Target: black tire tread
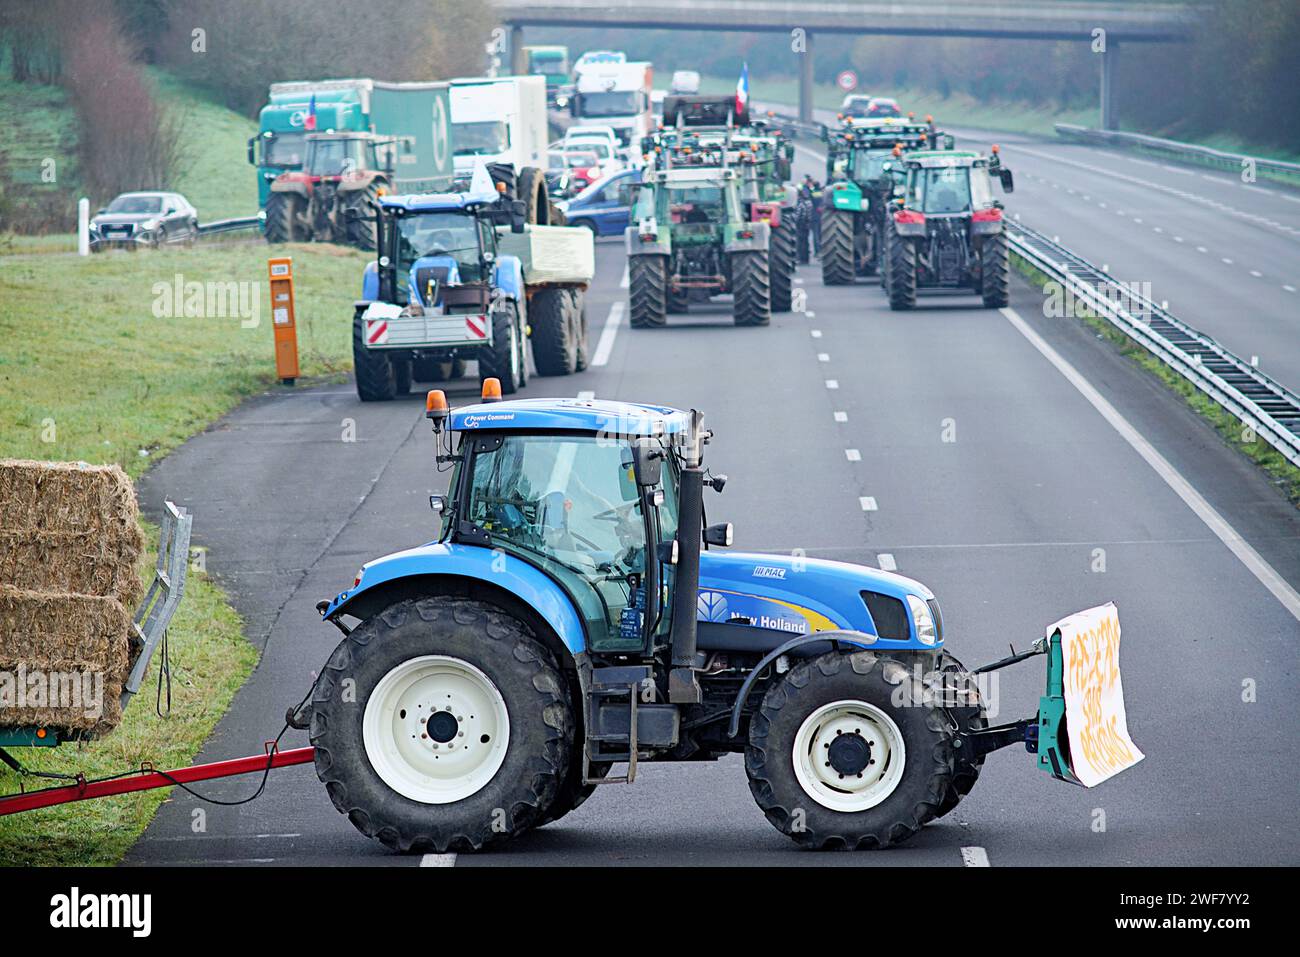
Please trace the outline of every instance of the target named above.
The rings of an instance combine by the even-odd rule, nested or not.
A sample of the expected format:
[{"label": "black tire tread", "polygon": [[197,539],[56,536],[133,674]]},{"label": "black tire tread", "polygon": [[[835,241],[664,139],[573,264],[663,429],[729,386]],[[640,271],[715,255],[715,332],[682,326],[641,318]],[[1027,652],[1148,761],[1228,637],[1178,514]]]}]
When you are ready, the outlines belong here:
[{"label": "black tire tread", "polygon": [[395,368],[387,356],[367,349],[364,342],[364,325],[359,311],[354,315],[353,330],[353,354],[355,379],[358,396],[363,402],[374,401],[392,401],[398,393],[398,383]]},{"label": "black tire tread", "polygon": [[770,292],[770,308],[773,313],[791,312],[793,292],[793,281],[796,270],[796,228],[794,211],[784,211],[779,226],[771,231],[769,250]]},{"label": "black tire tread", "polygon": [[819,256],[822,264],[823,284],[829,286],[853,284],[855,274],[853,236],[853,219],[851,213],[828,208],[821,212]]},{"label": "black tire tread", "polygon": [[629,257],[629,325],[633,328],[656,328],[666,325],[667,305],[667,257],[660,255],[638,255]]},{"label": "black tire tread", "polygon": [[529,302],[529,323],[534,363],[539,376],[560,376],[569,375],[576,371],[578,344],[573,300],[568,289],[547,288],[538,291]]},{"label": "black tire tread", "polygon": [[730,265],[731,289],[733,297],[733,319],[736,326],[768,326],[771,320],[771,285],[768,256],[765,252],[746,252],[730,253]]},{"label": "black tire tread", "polygon": [[1003,308],[1009,304],[1010,292],[1010,269],[1007,240],[1005,233],[986,237],[981,248],[981,296],[985,308]]}]

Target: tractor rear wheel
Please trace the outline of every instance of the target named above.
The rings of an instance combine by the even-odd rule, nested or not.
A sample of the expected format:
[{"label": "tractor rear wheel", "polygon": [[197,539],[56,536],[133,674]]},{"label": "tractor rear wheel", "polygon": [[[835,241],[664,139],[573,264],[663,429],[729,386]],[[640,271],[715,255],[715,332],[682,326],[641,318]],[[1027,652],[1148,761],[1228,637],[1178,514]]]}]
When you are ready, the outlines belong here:
[{"label": "tractor rear wheel", "polygon": [[667,304],[667,257],[660,255],[636,255],[629,257],[629,323],[632,328],[651,328],[664,326],[666,322]]},{"label": "tractor rear wheel", "polygon": [[576,327],[578,316],[574,310],[569,289],[545,288],[535,293],[529,304],[530,336],[535,367],[540,376],[558,376],[572,374],[576,369],[578,331]]},{"label": "tractor rear wheel", "polygon": [[[937,671],[942,678],[942,690],[948,713],[957,724],[959,733],[977,731],[988,727],[987,713],[978,688],[971,675],[957,659],[946,651],[940,650]],[[958,748],[955,753],[953,779],[935,813],[935,818],[942,817],[954,809],[964,796],[970,792],[978,779],[984,760],[983,756],[974,756],[969,748]]]},{"label": "tractor rear wheel", "polygon": [[906,841],[934,816],[953,780],[953,732],[945,715],[903,661],[865,651],[850,654],[836,651],[799,663],[769,689],[751,721],[745,760],[752,794],[770,822],[804,847],[849,849],[886,847]]},{"label": "tractor rear wheel", "polygon": [[518,198],[525,202],[526,210],[525,219],[528,224],[546,225],[550,224],[550,204],[543,172],[539,168],[525,167],[518,175],[516,187]]},{"label": "tractor rear wheel", "polygon": [[885,254],[888,258],[884,282],[891,309],[896,311],[913,309],[916,305],[917,289],[916,250],[911,241],[897,235],[893,229],[887,229]]},{"label": "tractor rear wheel", "polygon": [[394,365],[383,351],[367,349],[365,342],[365,325],[359,312],[354,316],[353,343],[354,370],[358,397],[363,401],[392,401],[398,393],[398,381]]},{"label": "tractor rear wheel", "polygon": [[771,284],[768,255],[761,252],[737,252],[729,255],[729,268],[733,301],[733,319],[736,326],[766,326],[770,324],[772,311]]},{"label": "tractor rear wheel", "polygon": [[670,280],[665,290],[666,311],[670,314],[688,314],[690,306],[690,289],[674,289]]},{"label": "tractor rear wheel", "polygon": [[986,308],[1003,308],[1009,304],[1010,269],[1007,243],[1005,233],[986,237],[981,248],[981,293],[983,304]]},{"label": "tractor rear wheel", "polygon": [[585,290],[574,289],[570,291],[572,307],[577,317],[576,325],[577,331],[577,350],[575,362],[575,372],[586,371],[589,366],[588,321],[585,300]]},{"label": "tractor rear wheel", "polygon": [[793,281],[796,270],[796,231],[794,215],[792,210],[789,216],[783,214],[779,226],[770,233],[769,257],[771,312],[791,312],[793,288]]},{"label": "tractor rear wheel", "polygon": [[810,263],[811,255],[811,239],[810,234],[811,224],[810,220],[813,213],[812,207],[806,203],[802,203],[797,207],[796,230],[796,257],[798,264],[806,265]]},{"label": "tractor rear wheel", "polygon": [[503,300],[493,310],[490,317],[492,328],[492,347],[479,352],[480,379],[485,380],[491,376],[500,380],[502,395],[514,394],[526,385],[527,377],[526,349],[515,302]]},{"label": "tractor rear wheel", "polygon": [[308,240],[307,232],[301,221],[306,209],[306,201],[299,194],[286,192],[272,192],[268,198],[265,210],[265,236],[269,243],[297,242]]},{"label": "tractor rear wheel", "polygon": [[376,247],[377,225],[375,221],[375,207],[378,203],[380,182],[373,181],[363,189],[359,189],[346,194],[340,213],[343,218],[347,244],[362,250],[373,251]]},{"label": "tractor rear wheel", "polygon": [[398,602],[361,623],[336,648],[312,692],[310,729],[317,772],[336,808],[362,833],[401,853],[470,852],[506,840],[539,823],[553,804],[574,759],[574,719],[567,683],[555,660],[524,623],[491,604],[461,598],[435,597]]},{"label": "tractor rear wheel", "polygon": [[821,215],[819,255],[821,259],[824,285],[847,285],[852,283],[855,275],[853,213],[831,209],[825,209]]}]

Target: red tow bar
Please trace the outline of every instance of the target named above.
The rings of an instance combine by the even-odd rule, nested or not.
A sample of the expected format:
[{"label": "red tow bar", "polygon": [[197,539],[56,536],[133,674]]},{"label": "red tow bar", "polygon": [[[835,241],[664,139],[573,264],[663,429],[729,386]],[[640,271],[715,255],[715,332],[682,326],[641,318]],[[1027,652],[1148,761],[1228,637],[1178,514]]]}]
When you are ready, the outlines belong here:
[{"label": "red tow bar", "polygon": [[132,776],[94,782],[80,781],[76,783],[7,796],[0,799],[0,816],[78,801],[214,779],[266,771],[270,769],[310,763],[314,758],[314,747],[305,747],[205,764],[164,772],[143,768]]}]

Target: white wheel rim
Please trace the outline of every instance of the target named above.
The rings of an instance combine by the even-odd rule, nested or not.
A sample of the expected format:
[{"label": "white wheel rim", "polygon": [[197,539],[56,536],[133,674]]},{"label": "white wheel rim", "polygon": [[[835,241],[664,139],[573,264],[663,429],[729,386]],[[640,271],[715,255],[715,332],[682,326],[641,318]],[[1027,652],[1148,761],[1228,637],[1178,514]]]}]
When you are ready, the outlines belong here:
[{"label": "white wheel rim", "polygon": [[[793,765],[796,778],[804,792],[819,804],[834,811],[852,813],[864,811],[881,803],[897,788],[905,767],[906,757],[902,733],[891,717],[875,705],[860,700],[842,700],[823,705],[806,718],[796,733],[793,750]],[[843,774],[830,764],[830,748],[842,735],[855,735],[869,747],[869,763],[858,773]],[[862,753],[862,745],[854,741],[852,751]]]},{"label": "white wheel rim", "polygon": [[381,679],[367,701],[363,718],[363,744],[372,768],[389,787],[406,797],[425,804],[448,804],[470,797],[489,783],[503,764],[509,743],[509,718],[503,697],[491,679],[473,665],[453,657],[435,655],[412,658],[396,666]]}]

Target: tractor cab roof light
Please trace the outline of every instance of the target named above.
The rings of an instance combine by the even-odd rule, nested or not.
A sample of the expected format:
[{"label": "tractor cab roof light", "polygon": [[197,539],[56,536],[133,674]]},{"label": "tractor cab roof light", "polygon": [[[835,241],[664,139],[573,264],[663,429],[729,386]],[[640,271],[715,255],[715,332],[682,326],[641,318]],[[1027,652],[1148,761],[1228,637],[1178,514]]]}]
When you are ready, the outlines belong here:
[{"label": "tractor cab roof light", "polygon": [[449,407],[444,390],[430,390],[426,397],[426,417],[431,420],[435,431],[440,431],[449,413]]},{"label": "tractor cab roof light", "polygon": [[483,380],[481,392],[481,401],[485,403],[492,402],[499,402],[502,398],[502,390],[500,380],[495,377],[488,377]]}]

